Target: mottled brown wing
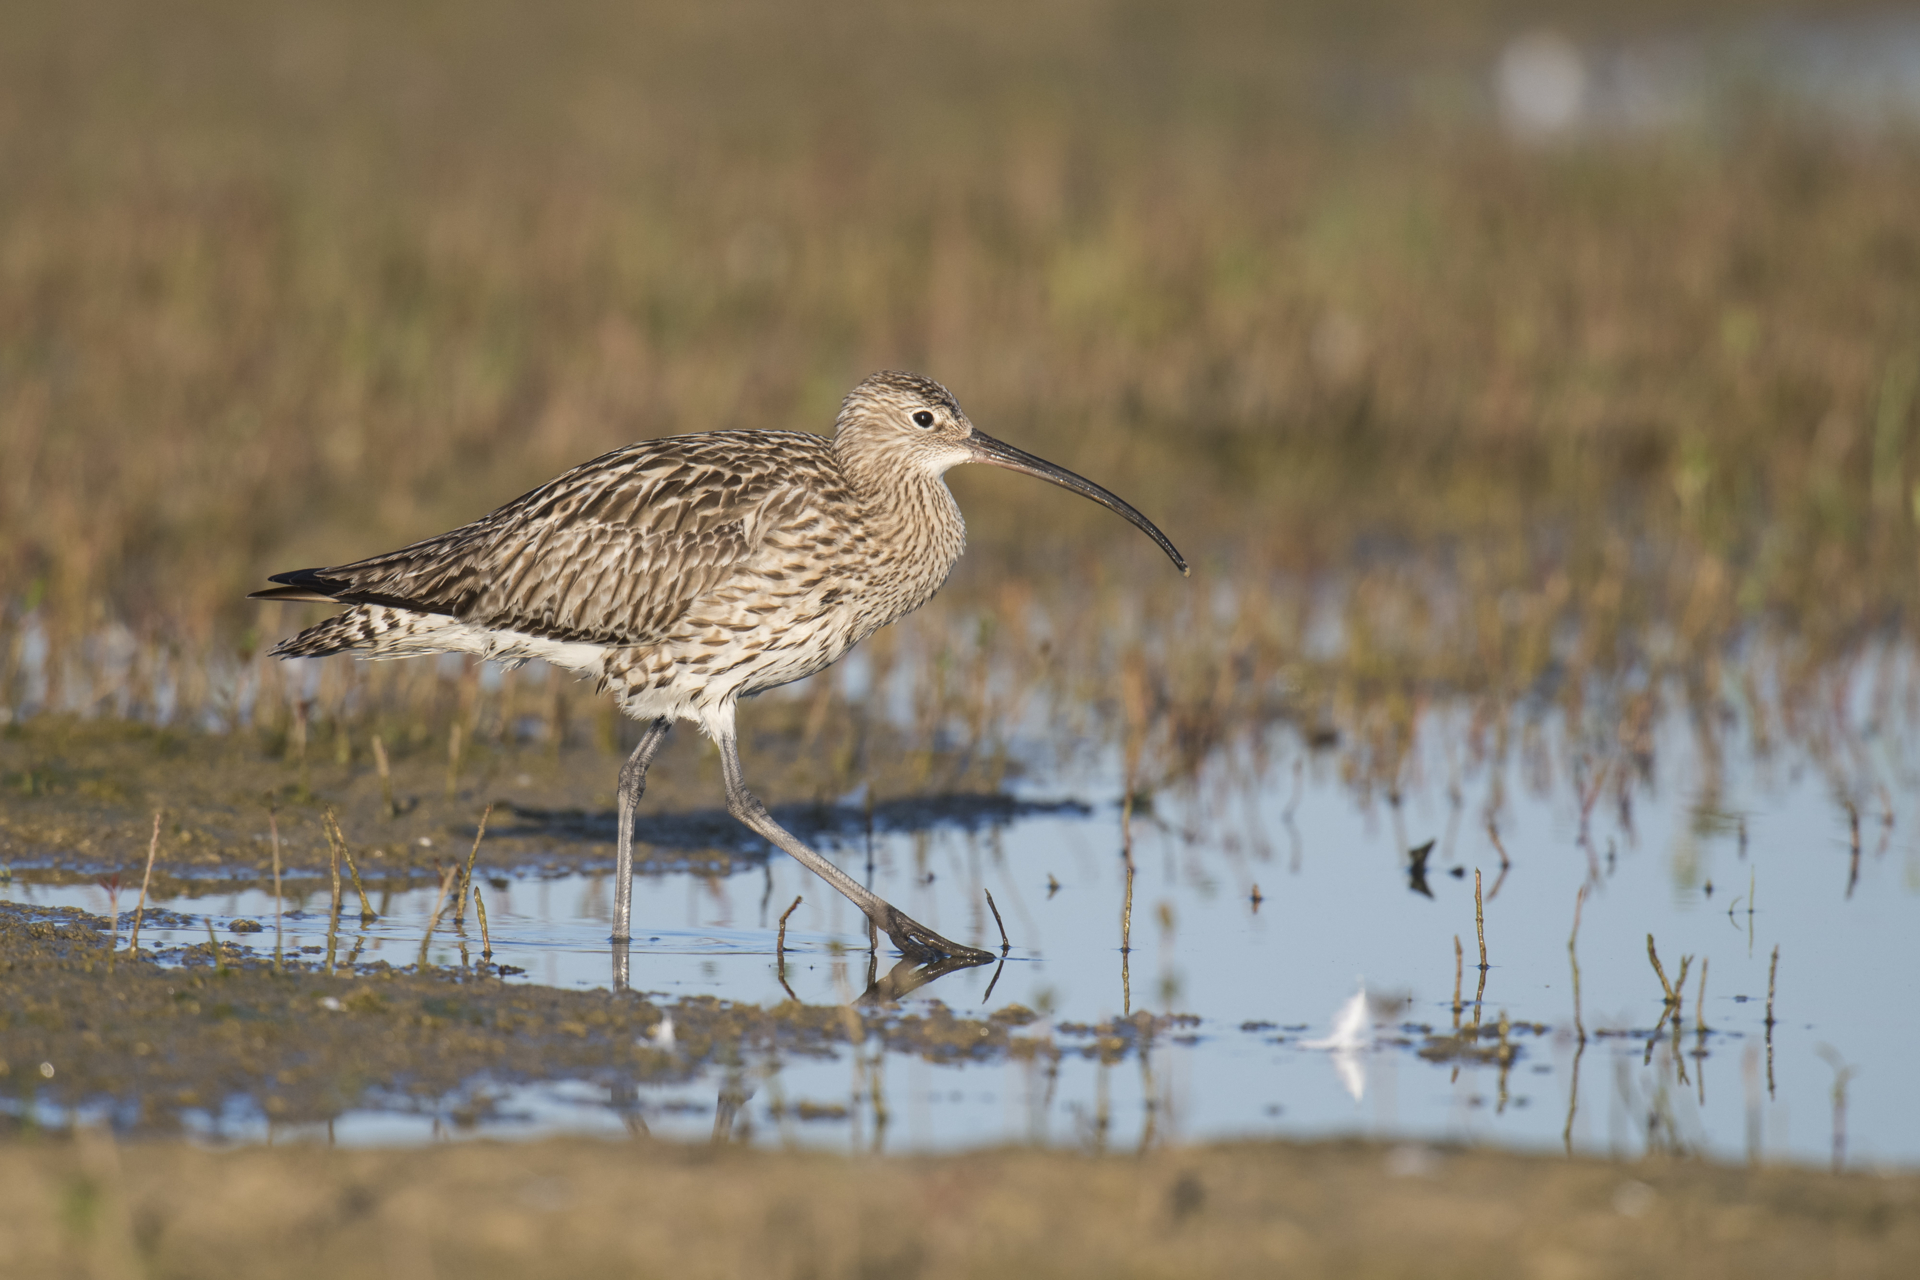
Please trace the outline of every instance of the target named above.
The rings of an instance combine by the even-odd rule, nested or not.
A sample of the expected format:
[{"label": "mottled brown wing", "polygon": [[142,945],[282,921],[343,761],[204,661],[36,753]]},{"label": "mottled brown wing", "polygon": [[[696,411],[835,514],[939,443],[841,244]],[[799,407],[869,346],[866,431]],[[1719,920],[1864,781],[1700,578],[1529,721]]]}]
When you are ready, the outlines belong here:
[{"label": "mottled brown wing", "polygon": [[271,580],[318,591],[340,602],[382,604],[456,617],[479,625],[571,641],[633,646],[657,639],[698,600],[733,574],[773,526],[793,518],[825,488],[837,488],[837,473],[825,438],[794,433],[726,432],[642,442],[595,459],[466,526],[391,553],[340,566],[279,575]]}]

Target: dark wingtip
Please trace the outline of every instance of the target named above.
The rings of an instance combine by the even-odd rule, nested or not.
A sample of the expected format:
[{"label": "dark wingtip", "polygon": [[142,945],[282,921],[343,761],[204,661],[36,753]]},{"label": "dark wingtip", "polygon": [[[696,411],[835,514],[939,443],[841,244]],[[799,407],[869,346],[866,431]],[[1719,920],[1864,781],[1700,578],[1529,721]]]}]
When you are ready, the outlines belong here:
[{"label": "dark wingtip", "polygon": [[327,579],[321,569],[311,568],[270,575],[268,581],[284,585],[248,593],[248,599],[320,602],[333,602],[342,587],[340,583]]}]

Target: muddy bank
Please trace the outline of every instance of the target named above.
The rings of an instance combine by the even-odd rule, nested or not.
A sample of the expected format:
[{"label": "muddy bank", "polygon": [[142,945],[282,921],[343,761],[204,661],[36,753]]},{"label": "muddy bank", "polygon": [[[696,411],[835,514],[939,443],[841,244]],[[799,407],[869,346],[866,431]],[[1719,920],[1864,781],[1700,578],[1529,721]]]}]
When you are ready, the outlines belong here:
[{"label": "muddy bank", "polygon": [[[68,883],[117,875],[137,891],[158,810],[163,814],[153,876],[161,896],[259,882],[272,868],[272,814],[290,894],[311,893],[329,865],[323,815],[333,812],[369,883],[395,887],[431,882],[437,866],[468,857],[482,811],[494,806],[478,865],[493,871],[574,870],[613,863],[614,797],[624,724],[608,724],[601,735],[577,734],[562,745],[460,741],[429,735],[421,726],[389,725],[376,753],[371,732],[301,745],[254,730],[212,735],[113,721],[42,717],[0,730],[0,865],[19,878]],[[869,821],[876,832],[1003,823],[1029,807],[998,793],[1009,764],[904,742],[893,729],[791,700],[756,703],[752,731],[742,745],[747,777],[780,818],[803,836],[830,844],[863,840]],[[652,769],[637,829],[639,870],[727,873],[740,861],[764,862],[768,848],[725,813],[716,754],[695,731],[675,732]],[[857,777],[874,801],[846,804]]]},{"label": "muddy bank", "polygon": [[[606,1091],[607,1106],[619,1112],[638,1086],[685,1083],[712,1069],[833,1055],[856,1043],[940,1064],[1081,1055],[1115,1063],[1186,1027],[1193,1019],[1143,1014],[1040,1036],[1021,1034],[1037,1017],[1020,1005],[1005,1005],[986,1018],[959,1017],[938,1000],[895,1001],[941,970],[872,966],[863,954],[846,957],[851,1005],[810,1005],[791,1000],[767,1008],[696,995],[675,1000],[633,991],[571,990],[504,982],[486,966],[442,967],[361,963],[343,942],[330,969],[325,956],[273,956],[271,924],[247,946],[229,939],[165,951],[111,951],[109,921],[77,910],[0,904],[0,1134],[23,1135],[88,1117],[127,1135],[169,1134],[187,1127],[320,1125],[352,1110],[432,1114],[458,1129],[490,1122],[511,1086],[576,1080]],[[720,1109],[710,1086],[701,1086],[701,1109]],[[637,1109],[630,1109],[630,1128],[645,1129]]]},{"label": "muddy bank", "polygon": [[[630,991],[574,991],[502,982],[483,968],[395,968],[383,960],[358,965],[343,944],[330,973],[323,957],[273,957],[270,927],[264,952],[226,940],[171,952],[110,953],[107,921],[78,911],[0,906],[0,1125],[16,1133],[33,1130],[36,1114],[98,1113],[124,1132],[175,1131],[187,1115],[241,1114],[287,1124],[322,1123],[350,1109],[431,1110],[466,1124],[490,1119],[491,1090],[532,1081],[581,1080],[618,1090],[688,1080],[706,1068],[754,1057],[826,1055],[877,1035],[889,1049],[936,1061],[989,1060],[1019,1051],[1010,1034],[1034,1016],[1016,1007],[982,1020],[957,1018],[936,1002],[904,1014],[884,998],[910,984],[909,969],[876,976],[874,997],[857,1008],[787,1003],[767,1009],[699,996],[668,1002]],[[1157,1029],[1151,1018],[1130,1034]],[[660,1043],[670,1017],[671,1042]]]},{"label": "muddy bank", "polygon": [[1920,1271],[1920,1177],[1838,1176],[1790,1168],[1743,1169],[1679,1162],[1625,1164],[1353,1143],[1241,1145],[1108,1157],[1012,1150],[945,1158],[863,1159],[639,1142],[466,1143],[400,1151],[344,1150],[308,1145],[216,1151],[176,1143],[122,1144],[85,1131],[75,1139],[0,1145],[0,1250],[20,1275],[187,1277],[673,1275],[687,1277],[1173,1277],[1261,1275],[1476,1277],[1897,1277]]}]

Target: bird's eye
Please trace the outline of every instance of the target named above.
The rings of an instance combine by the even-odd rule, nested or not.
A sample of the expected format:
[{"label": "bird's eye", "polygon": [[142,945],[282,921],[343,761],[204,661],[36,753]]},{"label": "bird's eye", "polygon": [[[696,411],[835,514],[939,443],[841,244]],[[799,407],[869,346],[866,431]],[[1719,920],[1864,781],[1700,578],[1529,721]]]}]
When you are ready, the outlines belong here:
[{"label": "bird's eye", "polygon": [[930,428],[934,425],[935,417],[930,411],[923,410],[913,413],[912,418],[913,422],[923,428]]}]

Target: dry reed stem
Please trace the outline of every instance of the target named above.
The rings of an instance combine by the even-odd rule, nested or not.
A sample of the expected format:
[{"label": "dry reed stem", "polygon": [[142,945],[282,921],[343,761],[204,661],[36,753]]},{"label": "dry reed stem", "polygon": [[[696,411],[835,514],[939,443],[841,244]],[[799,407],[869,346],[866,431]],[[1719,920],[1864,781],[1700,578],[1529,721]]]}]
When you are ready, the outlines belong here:
[{"label": "dry reed stem", "polygon": [[161,822],[161,810],[155,810],[148,857],[146,863],[140,895],[130,936],[128,949],[130,953],[137,951],[137,943],[153,867],[156,855]]},{"label": "dry reed stem", "polygon": [[376,913],[372,907],[348,845],[331,808],[326,811],[326,821],[331,825],[333,834],[338,843],[341,856],[345,859],[351,879],[362,904],[361,918],[363,922],[378,918]]},{"label": "dry reed stem", "polygon": [[1483,973],[1489,969],[1485,939],[1483,904],[1481,893],[1481,872],[1477,867],[1474,874],[1475,882],[1475,916],[1479,955],[1479,968]]},{"label": "dry reed stem", "polygon": [[1856,889],[1859,877],[1862,847],[1859,816],[1857,807],[1850,799],[1846,805],[1849,820],[1850,838],[1850,855],[1848,880],[1845,897],[1850,899]]},{"label": "dry reed stem", "polygon": [[424,971],[427,965],[428,953],[431,938],[438,925],[446,903],[458,878],[459,869],[456,863],[448,867],[441,877],[439,890],[424,933],[417,967]]},{"label": "dry reed stem", "polygon": [[391,820],[399,816],[394,793],[388,756],[381,736],[376,734],[372,736],[371,742],[381,786],[383,810],[387,819]]},{"label": "dry reed stem", "polygon": [[490,937],[487,918],[482,892],[476,885],[474,889],[474,899],[477,917],[482,933],[482,959],[483,963],[491,960]]},{"label": "dry reed stem", "polygon": [[[1130,934],[1134,889],[1135,867],[1131,854],[1130,830],[1123,848],[1125,855],[1125,883],[1122,920],[1121,953],[1123,994],[1123,1016],[1131,1016],[1130,985]],[[1130,809],[1131,799],[1130,794],[1125,808]],[[1123,812],[1123,831],[1125,828],[1125,818]]]},{"label": "dry reed stem", "polygon": [[335,971],[338,926],[342,907],[342,883],[340,871],[340,847],[333,830],[330,811],[322,825],[328,843],[330,882],[330,892],[326,949],[326,971],[330,974]]},{"label": "dry reed stem", "polygon": [[456,797],[460,765],[463,747],[464,726],[457,717],[449,728],[449,753],[445,797],[450,801]]},{"label": "dry reed stem", "polygon": [[[1656,950],[1654,935],[1650,931],[1647,936],[1647,951],[1652,966],[1663,988],[1665,1008],[1669,1011],[1679,1003],[1673,985],[1668,979]],[[1662,1022],[1666,1015],[1663,1011]]]},{"label": "dry reed stem", "polygon": [[[801,904],[803,900],[802,896],[798,895],[779,919],[776,943],[776,976],[783,988],[787,992],[789,999],[798,1000],[786,978],[785,952],[784,941],[789,917]],[[877,941],[870,950],[870,955],[877,955]]]},{"label": "dry reed stem", "polygon": [[340,871],[340,847],[330,823],[323,823],[329,849],[330,901],[330,914],[334,919],[339,916],[342,906],[343,886]]},{"label": "dry reed stem", "polygon": [[784,941],[789,917],[803,903],[803,897],[798,895],[779,918],[776,945],[776,955],[784,957]]},{"label": "dry reed stem", "polygon": [[1463,1009],[1462,990],[1463,960],[1463,949],[1459,935],[1455,934],[1454,939],[1455,961],[1455,979],[1452,1009],[1454,1029],[1459,1030],[1460,1015]]},{"label": "dry reed stem", "polygon": [[1581,1012],[1581,979],[1577,956],[1577,938],[1580,926],[1582,910],[1588,887],[1583,884],[1576,893],[1576,906],[1568,946],[1572,975],[1573,1003],[1577,1036],[1583,1046],[1586,1040]]},{"label": "dry reed stem", "polygon": [[1778,964],[1780,955],[1780,947],[1777,943],[1771,955],[1767,998],[1764,1023],[1766,1034],[1766,1049],[1768,1093],[1770,1099],[1775,1097],[1773,1028],[1776,1024],[1774,1013],[1774,1004]]},{"label": "dry reed stem", "polygon": [[1699,1036],[1704,1037],[1710,1030],[1704,1020],[1704,1004],[1709,958],[1703,955],[1696,1001],[1696,1030]]},{"label": "dry reed stem", "polygon": [[274,970],[279,973],[283,964],[283,922],[282,867],[280,840],[277,825],[277,814],[271,804],[269,810],[270,837],[272,849],[273,878],[275,902],[275,924],[276,942],[274,958]]},{"label": "dry reed stem", "polygon": [[1007,955],[1011,949],[1004,923],[990,892],[983,887],[983,892],[998,927],[1002,940],[1001,952],[1003,956]]},{"label": "dry reed stem", "polygon": [[468,894],[472,886],[472,876],[478,850],[484,837],[493,806],[490,802],[484,810],[477,829],[475,838],[465,865],[454,917],[456,923],[463,919]]}]

